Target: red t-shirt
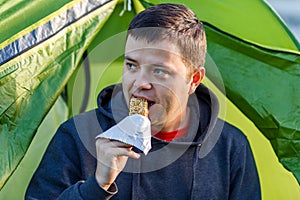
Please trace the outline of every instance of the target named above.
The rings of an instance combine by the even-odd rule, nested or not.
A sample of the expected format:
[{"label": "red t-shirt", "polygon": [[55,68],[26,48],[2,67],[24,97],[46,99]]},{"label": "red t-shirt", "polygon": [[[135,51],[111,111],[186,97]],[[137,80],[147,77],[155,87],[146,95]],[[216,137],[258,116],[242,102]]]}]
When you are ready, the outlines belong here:
[{"label": "red t-shirt", "polygon": [[169,142],[174,139],[177,139],[183,137],[187,134],[188,130],[188,126],[185,127],[181,129],[169,132],[159,132],[154,136],[162,140]]}]

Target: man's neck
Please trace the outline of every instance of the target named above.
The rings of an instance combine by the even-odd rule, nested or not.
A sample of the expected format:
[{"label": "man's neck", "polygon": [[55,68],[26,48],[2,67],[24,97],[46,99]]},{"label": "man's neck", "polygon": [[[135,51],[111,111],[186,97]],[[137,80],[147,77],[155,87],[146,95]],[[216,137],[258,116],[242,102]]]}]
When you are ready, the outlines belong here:
[{"label": "man's neck", "polygon": [[174,119],[173,123],[168,123],[172,125],[168,126],[167,126],[162,129],[161,132],[169,132],[182,129],[188,126],[190,115],[190,109],[191,108],[187,107],[185,112],[180,115],[182,116],[178,116],[178,117]]}]

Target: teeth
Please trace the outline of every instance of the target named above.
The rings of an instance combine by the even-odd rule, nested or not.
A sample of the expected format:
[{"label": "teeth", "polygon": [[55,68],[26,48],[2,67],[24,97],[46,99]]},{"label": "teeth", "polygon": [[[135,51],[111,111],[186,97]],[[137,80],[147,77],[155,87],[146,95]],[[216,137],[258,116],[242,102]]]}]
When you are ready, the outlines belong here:
[{"label": "teeth", "polygon": [[129,108],[129,115],[138,114],[145,116],[148,116],[148,104],[147,100],[142,98],[137,98],[133,97],[130,99]]}]

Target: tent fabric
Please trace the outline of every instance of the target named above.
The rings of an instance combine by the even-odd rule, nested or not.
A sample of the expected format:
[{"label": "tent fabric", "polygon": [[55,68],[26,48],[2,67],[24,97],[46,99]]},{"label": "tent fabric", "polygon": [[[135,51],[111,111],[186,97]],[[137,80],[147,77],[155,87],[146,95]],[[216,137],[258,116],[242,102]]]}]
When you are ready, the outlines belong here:
[{"label": "tent fabric", "polygon": [[[249,0],[245,1],[233,0],[191,0],[187,1],[177,0],[172,0],[173,3],[179,3],[184,4],[194,10],[197,15],[201,20],[206,22],[231,35],[254,44],[279,50],[283,49],[287,51],[300,51],[300,45],[295,36],[294,36],[286,25],[277,14],[269,5],[266,0]],[[170,1],[166,0],[140,0],[141,2],[150,2],[154,4],[159,3],[166,3]]]},{"label": "tent fabric", "polygon": [[59,97],[49,111],[46,116],[43,120],[38,128],[36,133],[26,153],[17,167],[1,189],[0,194],[0,200],[15,200],[24,199],[24,196],[27,186],[32,175],[36,169],[46,149],[49,142],[52,138],[55,132],[59,126],[62,122],[67,120],[68,114],[68,108],[65,102],[62,97]]},{"label": "tent fabric", "polygon": [[[0,93],[1,97],[0,102],[0,158],[1,162],[0,169],[0,188],[2,187],[11,174],[15,169],[24,155],[35,133],[41,122],[63,89],[72,73],[80,61],[83,53],[111,13],[117,1],[92,1],[82,0],[75,3],[71,2],[71,5],[66,5],[67,9],[63,8],[48,18],[46,23],[42,24],[1,49],[0,84]],[[5,28],[1,26],[1,31]]]},{"label": "tent fabric", "polygon": [[300,184],[300,170],[299,168],[300,158],[299,154],[300,150],[300,88],[299,89],[300,81],[299,77],[300,67],[300,53],[293,53],[269,49],[246,42],[222,32],[210,25],[206,24],[206,29],[208,41],[208,52],[212,59],[214,65],[216,65],[221,74],[222,80],[217,81],[218,77],[210,67],[211,62],[207,62],[207,76],[216,83],[220,82],[225,85],[226,96],[248,117],[269,140],[279,160],[285,168],[292,172]]},{"label": "tent fabric", "polygon": [[0,65],[1,65],[26,51],[27,50],[47,40],[60,32],[68,26],[83,17],[94,9],[104,4],[106,2],[104,1],[97,2],[97,4],[93,4],[89,2],[82,1],[77,3],[67,10],[62,12],[57,15],[52,17],[50,20],[36,28],[30,32],[22,36],[1,49],[0,54]]}]

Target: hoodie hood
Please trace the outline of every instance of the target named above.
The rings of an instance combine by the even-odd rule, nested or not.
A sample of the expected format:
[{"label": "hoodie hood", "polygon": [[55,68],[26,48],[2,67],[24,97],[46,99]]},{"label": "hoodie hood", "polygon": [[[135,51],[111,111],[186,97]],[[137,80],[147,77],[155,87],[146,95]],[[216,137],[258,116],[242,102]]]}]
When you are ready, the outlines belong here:
[{"label": "hoodie hood", "polygon": [[[189,100],[188,105],[190,109],[190,125],[187,136],[185,137],[173,140],[172,143],[180,145],[194,145],[201,146],[200,156],[204,156],[210,151],[217,141],[220,135],[221,131],[212,131],[216,128],[218,120],[219,104],[217,99],[213,92],[211,91],[202,84],[196,89],[195,93],[190,96]],[[122,87],[121,83],[116,85],[110,86],[102,90],[97,99],[98,103],[98,108],[102,116],[106,118],[106,120],[99,120],[101,126],[105,130],[111,126],[117,123],[123,119],[128,116],[129,110],[122,91]],[[161,143],[165,142],[154,138],[152,142]]]}]

